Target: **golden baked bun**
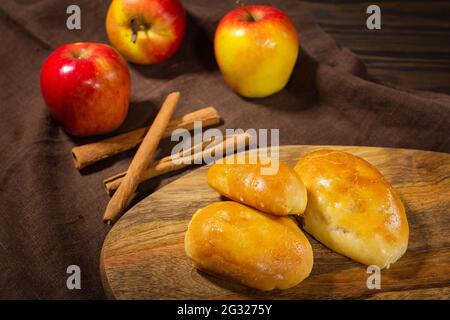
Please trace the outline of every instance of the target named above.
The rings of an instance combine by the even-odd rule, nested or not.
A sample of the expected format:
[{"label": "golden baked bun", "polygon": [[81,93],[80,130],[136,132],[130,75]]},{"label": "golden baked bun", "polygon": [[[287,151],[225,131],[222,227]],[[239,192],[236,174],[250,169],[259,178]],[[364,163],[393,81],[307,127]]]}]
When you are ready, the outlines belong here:
[{"label": "golden baked bun", "polygon": [[191,259],[195,267],[208,273],[214,274],[260,290],[286,289],[296,285],[306,278],[311,273],[313,262],[313,255],[311,246],[307,238],[294,221],[289,217],[279,217],[263,213],[241,204],[230,201],[212,203],[204,208],[198,210],[193,216],[188,228],[185,238],[185,248],[187,256]]},{"label": "golden baked bun", "polygon": [[292,214],[302,214],[306,208],[307,198],[307,194],[305,186],[293,169],[283,162],[276,160],[278,169],[272,174],[263,174],[262,168],[270,166],[268,163],[259,161],[255,164],[249,164],[248,157],[241,161],[243,156],[235,156],[233,163],[217,163],[211,166],[208,172],[207,181],[211,187],[221,194],[231,199],[253,207],[261,211],[281,216]]},{"label": "golden baked bun", "polygon": [[304,216],[305,230],[321,242],[333,250],[366,265],[376,265],[381,268],[387,268],[404,254],[408,245],[409,229],[404,207],[399,197],[394,189],[377,169],[366,161],[356,156],[343,152],[328,150],[320,150],[308,154],[299,160],[295,169],[303,181],[308,191],[308,204]]}]

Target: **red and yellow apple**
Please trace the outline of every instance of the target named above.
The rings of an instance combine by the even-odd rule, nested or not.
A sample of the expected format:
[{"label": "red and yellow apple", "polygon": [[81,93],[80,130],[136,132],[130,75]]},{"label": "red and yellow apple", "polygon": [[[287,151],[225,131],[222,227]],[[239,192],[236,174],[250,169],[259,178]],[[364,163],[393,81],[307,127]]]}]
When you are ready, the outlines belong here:
[{"label": "red and yellow apple", "polygon": [[214,43],[216,59],[225,80],[233,90],[245,97],[264,97],[280,91],[287,84],[297,59],[299,47],[297,30],[289,17],[279,9],[269,6],[240,6],[230,12],[223,17],[218,26],[215,35]]},{"label": "red and yellow apple", "polygon": [[130,76],[127,64],[121,56],[111,47],[105,44],[95,43],[74,43],[64,45],[55,50],[45,61],[42,68],[40,80],[41,92],[51,115],[66,131],[76,136],[88,136],[106,133],[114,130],[119,127],[127,116],[130,94]]},{"label": "red and yellow apple", "polygon": [[185,34],[186,17],[184,9],[179,0],[113,0],[108,10],[106,21],[106,29],[110,41],[117,50],[129,61],[138,64],[152,64],[159,63],[171,57],[176,51],[180,45]]}]

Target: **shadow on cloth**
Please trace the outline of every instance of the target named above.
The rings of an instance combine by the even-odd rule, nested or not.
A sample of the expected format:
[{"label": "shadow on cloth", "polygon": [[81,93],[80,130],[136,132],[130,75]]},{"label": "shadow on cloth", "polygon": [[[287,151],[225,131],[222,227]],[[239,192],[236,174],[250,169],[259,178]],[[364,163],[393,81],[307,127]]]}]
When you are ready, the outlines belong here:
[{"label": "shadow on cloth", "polygon": [[317,100],[316,73],[318,66],[318,62],[306,51],[300,48],[299,55],[289,81],[284,89],[273,95],[263,98],[252,99],[248,98],[242,98],[246,101],[256,103],[262,106],[280,110],[291,111],[305,110],[314,107]]},{"label": "shadow on cloth", "polygon": [[215,60],[213,41],[211,37],[200,23],[199,19],[187,13],[187,23],[186,34],[180,47],[173,57],[159,64],[151,65],[132,65],[133,69],[146,78],[167,79],[172,79],[180,75],[197,72],[211,72],[219,70]]}]

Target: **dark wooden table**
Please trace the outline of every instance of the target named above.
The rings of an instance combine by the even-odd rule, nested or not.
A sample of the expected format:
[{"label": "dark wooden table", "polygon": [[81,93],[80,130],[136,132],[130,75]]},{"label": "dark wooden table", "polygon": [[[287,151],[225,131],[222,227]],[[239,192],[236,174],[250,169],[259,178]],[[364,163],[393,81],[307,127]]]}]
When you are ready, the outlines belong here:
[{"label": "dark wooden table", "polygon": [[[428,90],[450,94],[450,1],[404,1],[396,0],[371,2],[359,0],[307,0],[301,2],[311,11],[322,28],[336,39],[340,45],[347,47],[360,56],[368,68],[371,75],[381,82],[413,89]],[[368,30],[366,26],[367,15],[366,10],[370,4],[377,4],[381,9],[381,30]]]}]

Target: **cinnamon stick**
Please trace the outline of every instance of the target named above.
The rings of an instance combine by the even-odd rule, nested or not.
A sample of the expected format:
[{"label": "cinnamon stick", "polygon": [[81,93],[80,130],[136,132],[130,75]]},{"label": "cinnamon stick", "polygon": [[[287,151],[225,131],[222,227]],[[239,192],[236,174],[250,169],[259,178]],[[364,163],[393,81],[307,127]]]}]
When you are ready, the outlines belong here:
[{"label": "cinnamon stick", "polygon": [[[167,156],[151,164],[147,169],[144,174],[141,182],[145,181],[154,177],[186,167],[191,164],[182,164],[178,165],[172,162],[172,156]],[[107,193],[111,196],[117,188],[118,188],[127,172],[125,171],[108,178],[103,181],[103,184]],[[197,149],[199,145],[195,145],[180,154],[179,158],[183,158],[190,155],[192,151]],[[213,139],[210,139],[199,144],[203,150],[205,146],[213,144]]]},{"label": "cinnamon stick", "polygon": [[[84,168],[101,160],[131,149],[138,145],[142,140],[150,127],[144,127],[96,142],[74,147],[72,150],[72,154],[75,166],[79,170]],[[179,118],[170,121],[162,137],[170,137],[172,133],[175,129],[183,128],[191,131],[194,127],[194,121],[202,121],[202,126],[204,127],[214,125],[220,123],[220,117],[217,111],[214,107],[210,106],[187,114]]]},{"label": "cinnamon stick", "polygon": [[[196,159],[201,158],[203,159],[206,154],[212,153],[216,155],[223,155],[225,151],[230,151],[235,152],[238,146],[242,145],[245,147],[249,145],[250,136],[246,133],[242,134],[229,136],[221,143],[212,139],[201,143],[202,147],[202,151],[190,155],[192,150],[196,150],[198,146],[194,146],[184,151],[178,158],[180,163],[175,163],[172,156],[165,157],[151,164],[144,173],[140,182],[143,182],[152,178],[190,166]],[[103,183],[106,191],[109,195],[112,195],[122,182],[126,172],[123,172],[105,179]],[[229,143],[231,139],[232,149],[230,150],[226,149]]]},{"label": "cinnamon stick", "polygon": [[152,161],[153,156],[162,137],[167,127],[178,102],[180,96],[180,92],[175,92],[168,95],[153,123],[144,138],[135,155],[121,184],[109,202],[103,216],[104,223],[113,224],[121,216],[128,205],[145,171],[149,166]]}]

